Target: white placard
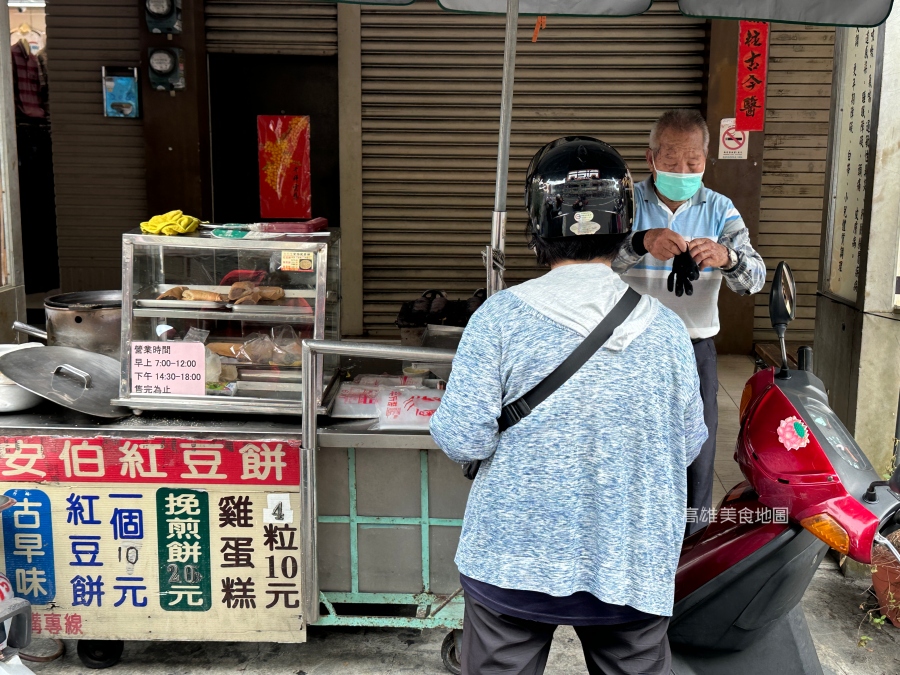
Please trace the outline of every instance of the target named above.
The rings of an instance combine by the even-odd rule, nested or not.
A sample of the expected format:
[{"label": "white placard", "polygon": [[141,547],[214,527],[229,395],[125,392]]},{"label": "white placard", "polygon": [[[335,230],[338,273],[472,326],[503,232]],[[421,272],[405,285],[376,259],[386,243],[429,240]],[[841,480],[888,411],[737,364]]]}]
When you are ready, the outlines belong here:
[{"label": "white placard", "polygon": [[750,132],[744,131],[737,131],[735,128],[735,118],[723,118],[720,123],[718,159],[747,159],[748,154],[749,136]]}]

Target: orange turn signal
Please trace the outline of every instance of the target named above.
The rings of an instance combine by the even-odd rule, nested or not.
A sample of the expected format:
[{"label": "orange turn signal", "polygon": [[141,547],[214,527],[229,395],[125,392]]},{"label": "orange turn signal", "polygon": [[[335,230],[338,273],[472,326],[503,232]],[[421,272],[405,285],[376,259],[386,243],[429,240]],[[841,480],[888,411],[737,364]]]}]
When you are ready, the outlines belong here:
[{"label": "orange turn signal", "polygon": [[751,399],[752,395],[752,387],[750,383],[747,383],[744,388],[742,394],[739,409],[739,419],[743,420],[746,411]]},{"label": "orange turn signal", "polygon": [[845,555],[850,551],[850,539],[846,530],[836,521],[829,515],[823,513],[803,519],[801,525],[832,548]]}]

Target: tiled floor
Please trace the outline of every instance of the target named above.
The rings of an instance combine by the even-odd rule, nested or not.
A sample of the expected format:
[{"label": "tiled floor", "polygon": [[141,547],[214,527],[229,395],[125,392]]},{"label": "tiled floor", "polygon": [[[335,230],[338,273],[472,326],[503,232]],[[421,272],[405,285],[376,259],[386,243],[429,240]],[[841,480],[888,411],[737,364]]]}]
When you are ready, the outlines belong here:
[{"label": "tiled floor", "polygon": [[713,488],[713,505],[717,505],[727,491],[745,479],[734,459],[734,450],[739,428],[739,405],[742,392],[747,380],[754,373],[754,362],[750,357],[740,356],[719,356],[718,361],[719,390],[718,397],[719,418],[717,436],[717,444],[715,468],[717,480]]}]

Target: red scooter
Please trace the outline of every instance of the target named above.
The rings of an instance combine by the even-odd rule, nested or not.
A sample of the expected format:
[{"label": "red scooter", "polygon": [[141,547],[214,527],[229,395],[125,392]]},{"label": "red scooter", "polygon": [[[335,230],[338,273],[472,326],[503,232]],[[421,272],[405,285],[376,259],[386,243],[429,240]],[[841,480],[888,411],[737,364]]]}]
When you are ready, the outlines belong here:
[{"label": "red scooter", "polygon": [[800,601],[823,557],[830,547],[862,563],[870,563],[874,542],[886,546],[900,561],[900,554],[880,532],[900,521],[900,468],[889,481],[882,481],[850,434],[830,408],[824,384],[811,371],[812,349],[801,347],[797,370],[788,370],[784,337],[788,323],[793,319],[796,291],[790,268],[782,261],[776,270],[769,301],[770,316],[781,343],[783,366],[758,372],[747,382],[740,404],[740,430],[734,456],[747,480],[729,491],[708,526],[685,540],[676,577],[675,607],[668,634],[673,651],[673,675],[823,675]]}]

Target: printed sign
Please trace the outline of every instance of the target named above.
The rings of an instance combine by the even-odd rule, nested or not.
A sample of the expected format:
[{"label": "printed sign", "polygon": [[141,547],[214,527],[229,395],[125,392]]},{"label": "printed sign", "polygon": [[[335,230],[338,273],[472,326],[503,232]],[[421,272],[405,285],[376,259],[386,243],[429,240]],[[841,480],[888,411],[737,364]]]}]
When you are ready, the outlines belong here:
[{"label": "printed sign", "polygon": [[841,86],[835,89],[840,100],[835,109],[833,155],[833,184],[830,191],[831,199],[828,219],[831,249],[828,270],[828,291],[852,302],[858,300],[859,252],[865,213],[865,204],[872,129],[871,125],[877,56],[877,28],[839,30],[844,37],[840,52],[842,56],[837,76]]},{"label": "printed sign", "polygon": [[765,22],[751,21],[739,21],[739,39],[735,117],[735,128],[739,131],[763,131],[765,120],[765,107],[767,74],[769,24]]},{"label": "printed sign", "polygon": [[282,251],[281,258],[281,271],[292,272],[314,272],[315,253],[311,252],[295,251]]},{"label": "printed sign", "polygon": [[260,178],[260,210],[262,218],[290,218],[307,219],[312,217],[311,199],[310,144],[310,118],[306,116],[282,116],[257,116],[258,151]]},{"label": "printed sign", "polygon": [[5,495],[16,500],[16,504],[2,512],[2,522],[4,549],[5,573],[11,581],[16,596],[25,598],[34,604],[46,604],[54,600],[56,593],[53,531],[50,500],[45,491],[30,489],[13,489],[5,491]]},{"label": "printed sign", "polygon": [[749,142],[749,132],[736,130],[736,122],[735,118],[726,118],[721,120],[720,125],[718,159],[747,159],[748,146]]},{"label": "printed sign", "polygon": [[[138,450],[144,461],[110,466],[105,453],[91,455],[92,463],[81,463],[79,472],[103,475],[66,477],[64,467],[50,468],[61,461],[55,451],[46,452],[30,468],[44,471],[52,482],[35,487],[23,483],[5,493],[18,502],[2,513],[3,536],[0,540],[0,559],[4,560],[14,594],[35,604],[32,627],[35,637],[75,637],[89,639],[209,639],[211,625],[220,639],[258,641],[303,642],[302,612],[301,546],[299,524],[299,453],[287,460],[277,454],[248,460],[245,472],[232,470],[243,462],[206,465],[193,480],[178,481],[187,439],[121,441],[117,439],[102,439]],[[218,450],[223,458],[251,448],[283,451],[298,445],[285,442],[226,442]],[[14,453],[0,459],[0,471],[17,473],[31,462]],[[84,441],[54,438],[50,444],[71,449]],[[152,466],[146,445],[162,445]],[[15,449],[37,439],[7,439]],[[130,476],[130,465],[144,469]],[[267,484],[260,480],[268,463]],[[225,472],[224,481],[214,476]],[[23,481],[21,473],[11,479]]]},{"label": "printed sign", "polygon": [[131,392],[137,394],[194,395],[205,396],[205,346],[199,342],[133,342],[131,350]]}]

